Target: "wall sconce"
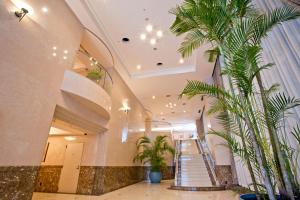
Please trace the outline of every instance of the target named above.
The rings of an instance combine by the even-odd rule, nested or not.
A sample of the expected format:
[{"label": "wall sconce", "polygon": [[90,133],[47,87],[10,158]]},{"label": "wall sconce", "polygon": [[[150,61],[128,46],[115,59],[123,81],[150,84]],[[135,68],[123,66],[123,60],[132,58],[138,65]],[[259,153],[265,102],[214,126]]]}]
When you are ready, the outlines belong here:
[{"label": "wall sconce", "polygon": [[15,11],[16,18],[17,16],[19,19],[19,23],[29,12],[27,9],[23,8],[20,9],[22,10]]},{"label": "wall sconce", "polygon": [[128,113],[131,109],[128,105],[128,99],[124,99],[126,100],[123,100],[122,104],[123,106],[118,110],[124,111],[127,115]]}]

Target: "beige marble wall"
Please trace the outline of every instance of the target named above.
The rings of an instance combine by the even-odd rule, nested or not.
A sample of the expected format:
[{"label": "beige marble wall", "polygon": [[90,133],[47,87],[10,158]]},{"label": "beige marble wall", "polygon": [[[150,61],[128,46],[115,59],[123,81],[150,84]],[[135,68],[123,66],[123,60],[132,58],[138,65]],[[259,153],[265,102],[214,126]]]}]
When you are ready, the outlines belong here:
[{"label": "beige marble wall", "polygon": [[[145,117],[144,115],[145,109],[126,84],[120,76],[115,70],[112,70],[111,73],[114,83],[113,87],[111,91],[112,103],[111,114],[111,118],[108,124],[108,131],[103,134],[99,135],[98,146],[98,156],[96,162],[96,166],[130,166],[137,165],[132,162],[134,156],[136,152],[136,140],[144,134],[144,133],[137,131],[141,128],[144,128],[144,123]],[[126,99],[131,111],[127,114],[119,109],[124,105],[122,105]],[[122,141],[122,130],[128,126],[128,132],[126,141]]]},{"label": "beige marble wall", "polygon": [[[26,2],[33,8],[34,12],[32,15],[27,15],[20,23],[14,14],[16,7],[10,0],[2,0],[0,3],[0,42],[1,46],[0,51],[0,94],[1,98],[0,103],[0,114],[1,118],[0,123],[1,130],[0,137],[0,151],[4,156],[0,156],[0,166],[15,166],[26,165],[33,166],[40,164],[44,147],[47,139],[57,99],[58,92],[62,81],[65,69],[71,68],[74,56],[79,46],[81,38],[82,29],[79,22],[67,6],[64,1],[41,0],[27,0]],[[57,47],[57,57],[52,56],[53,46]],[[48,14],[41,11],[43,6],[47,6],[49,10]],[[68,50],[67,59],[63,60],[64,50]]]}]

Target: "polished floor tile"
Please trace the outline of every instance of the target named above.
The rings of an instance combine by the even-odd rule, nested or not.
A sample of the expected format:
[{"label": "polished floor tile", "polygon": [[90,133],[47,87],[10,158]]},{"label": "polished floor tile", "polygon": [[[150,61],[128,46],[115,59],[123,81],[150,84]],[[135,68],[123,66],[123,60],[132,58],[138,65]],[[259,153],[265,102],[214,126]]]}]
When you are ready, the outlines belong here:
[{"label": "polished floor tile", "polygon": [[32,200],[238,200],[238,196],[234,192],[230,191],[206,192],[199,192],[181,191],[169,190],[170,182],[163,182],[162,184],[158,184],[140,183],[117,190],[100,196],[90,196],[78,195],[58,194],[38,193],[34,193]]}]

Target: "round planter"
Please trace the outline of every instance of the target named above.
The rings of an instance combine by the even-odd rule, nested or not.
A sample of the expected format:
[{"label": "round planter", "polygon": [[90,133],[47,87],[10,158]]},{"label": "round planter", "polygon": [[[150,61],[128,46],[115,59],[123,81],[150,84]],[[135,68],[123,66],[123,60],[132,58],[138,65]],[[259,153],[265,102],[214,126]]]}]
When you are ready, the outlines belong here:
[{"label": "round planter", "polygon": [[160,183],[162,178],[161,172],[150,172],[149,176],[151,183]]}]

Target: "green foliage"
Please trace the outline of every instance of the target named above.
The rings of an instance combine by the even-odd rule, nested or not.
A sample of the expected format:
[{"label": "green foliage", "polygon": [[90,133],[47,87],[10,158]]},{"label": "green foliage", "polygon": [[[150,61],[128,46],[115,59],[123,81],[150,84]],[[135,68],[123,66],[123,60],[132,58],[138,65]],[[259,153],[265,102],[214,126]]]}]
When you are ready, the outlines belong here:
[{"label": "green foliage", "polygon": [[102,75],[101,71],[95,69],[90,71],[89,71],[87,75],[87,79],[88,78],[92,80],[100,80],[102,78],[103,74]]},{"label": "green foliage", "polygon": [[153,142],[151,142],[150,138],[145,136],[144,136],[137,140],[137,148],[138,152],[133,161],[136,162],[149,163],[151,164],[151,171],[160,171],[164,168],[168,166],[167,165],[164,158],[165,154],[170,153],[174,156],[175,151],[173,147],[167,143],[167,136],[157,136]]},{"label": "green foliage", "polygon": [[[294,162],[290,162],[296,151],[287,148],[277,148],[274,142],[270,142],[270,138],[278,138],[283,132],[284,121],[294,108],[300,105],[298,99],[288,96],[283,93],[275,93],[279,89],[277,84],[265,89],[262,82],[260,73],[264,70],[271,68],[274,64],[262,64],[262,49],[261,42],[275,26],[287,21],[292,20],[300,16],[300,12],[294,8],[286,6],[262,13],[254,8],[251,0],[185,0],[180,5],[169,11],[177,17],[170,28],[177,36],[185,34],[184,39],[178,51],[185,57],[189,56],[198,48],[205,43],[211,43],[212,49],[208,51],[210,60],[214,59],[214,55],[220,55],[223,63],[222,74],[229,77],[230,92],[215,85],[211,85],[200,81],[189,81],[180,96],[184,95],[191,98],[197,95],[206,96],[216,99],[209,110],[209,114],[215,114],[219,112],[218,117],[226,132],[211,131],[210,134],[218,135],[226,140],[234,153],[246,161],[251,159],[251,164],[247,164],[250,171],[253,166],[253,170],[259,177],[261,170],[267,170],[267,175],[264,179],[270,179],[269,184],[265,185],[269,195],[274,194],[275,185],[283,186],[288,183],[286,179],[282,183],[282,172],[287,172],[290,178],[297,173],[293,170]],[[295,138],[300,142],[300,129],[298,125],[292,132]],[[287,159],[283,167],[287,170],[281,169],[283,165],[276,160],[283,153]],[[255,143],[259,144],[255,152],[253,147]],[[256,88],[257,82],[259,86],[259,92]],[[258,158],[262,161],[258,165]],[[290,197],[294,196],[288,191]],[[255,183],[257,190],[259,185]]]}]

